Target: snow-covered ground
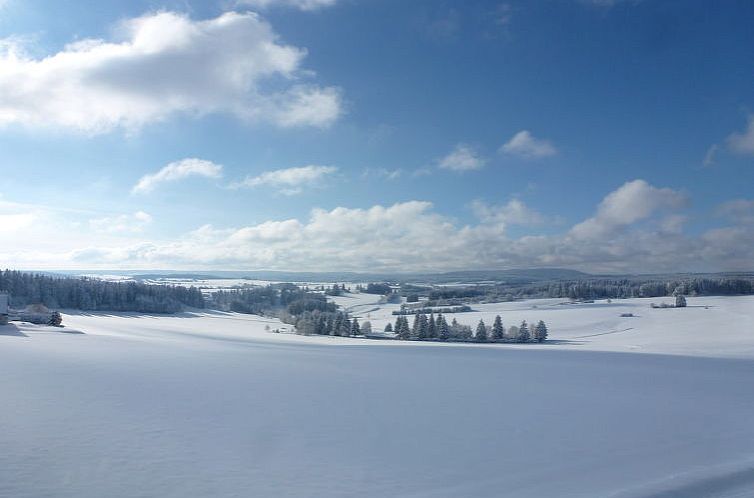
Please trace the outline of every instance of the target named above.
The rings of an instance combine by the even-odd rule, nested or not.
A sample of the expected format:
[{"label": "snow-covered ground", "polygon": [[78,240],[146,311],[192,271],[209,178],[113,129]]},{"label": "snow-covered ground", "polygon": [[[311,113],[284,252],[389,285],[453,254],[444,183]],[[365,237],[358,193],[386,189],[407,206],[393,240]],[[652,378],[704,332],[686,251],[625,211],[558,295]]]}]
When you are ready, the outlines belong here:
[{"label": "snow-covered ground", "polygon": [[[445,315],[449,322],[454,318],[460,323],[475,327],[481,318],[490,327],[496,315],[501,315],[504,326],[519,325],[523,319],[531,323],[542,319],[549,325],[551,343],[545,347],[584,350],[673,354],[749,358],[754,359],[754,296],[718,297],[688,297],[688,308],[651,309],[650,303],[673,303],[673,298],[642,298],[607,301],[603,300],[585,304],[571,304],[565,299],[545,299],[474,305],[472,312]],[[374,330],[383,330],[386,324],[396,322],[391,312],[400,308],[398,304],[378,305],[379,296],[364,294],[348,294],[332,300],[361,320],[370,320]],[[542,347],[538,345],[528,345],[523,348]],[[634,317],[620,317],[629,312]]]},{"label": "snow-covered ground", "polygon": [[[0,326],[0,497],[184,497],[188,496],[405,497],[652,497],[752,496],[754,481],[754,298],[690,298],[688,309],[650,310],[648,299],[564,306],[548,300],[477,306],[478,312],[454,315],[469,325],[502,314],[506,327],[523,319],[545,319],[552,331],[552,344],[527,346],[427,344],[274,334],[265,330],[285,327],[275,320],[229,313],[187,313],[170,316],[65,314],[65,329],[19,325]],[[381,329],[396,306],[377,306],[375,296],[353,295],[335,298]],[[626,311],[638,317],[619,318]]]}]

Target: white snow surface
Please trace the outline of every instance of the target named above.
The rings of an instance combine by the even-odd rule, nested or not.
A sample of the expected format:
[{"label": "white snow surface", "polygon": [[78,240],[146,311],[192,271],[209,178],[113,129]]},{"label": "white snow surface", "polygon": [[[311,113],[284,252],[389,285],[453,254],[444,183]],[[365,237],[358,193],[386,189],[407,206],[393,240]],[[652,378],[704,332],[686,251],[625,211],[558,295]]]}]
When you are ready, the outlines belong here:
[{"label": "white snow surface", "polygon": [[[299,336],[265,331],[286,326],[272,319],[220,312],[182,313],[173,316],[65,313],[65,329],[19,324],[0,327],[0,496],[17,497],[588,497],[754,497],[754,297],[689,298],[689,309],[652,310],[643,299],[560,306],[560,300],[538,300],[475,306],[476,312],[454,315],[460,322],[474,325],[482,317],[489,325],[499,312],[506,326],[525,320],[543,319],[550,325],[552,342],[542,345],[463,345]],[[335,299],[381,329],[398,305],[379,306],[376,296],[354,294]],[[638,316],[619,318],[626,311]]]}]

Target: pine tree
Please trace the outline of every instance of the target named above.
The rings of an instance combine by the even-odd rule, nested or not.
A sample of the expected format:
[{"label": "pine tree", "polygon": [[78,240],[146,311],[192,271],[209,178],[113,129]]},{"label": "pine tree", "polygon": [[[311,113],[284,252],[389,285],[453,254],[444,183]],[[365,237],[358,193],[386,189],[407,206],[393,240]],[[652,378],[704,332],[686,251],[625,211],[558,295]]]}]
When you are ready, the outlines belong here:
[{"label": "pine tree", "polygon": [[343,328],[343,315],[338,312],[333,322],[332,328],[330,330],[329,334],[335,336],[340,336]]},{"label": "pine tree", "polygon": [[487,329],[482,319],[480,321],[477,327],[476,332],[475,338],[477,342],[488,342],[488,336]]},{"label": "pine tree", "polygon": [[420,328],[421,328],[420,321],[420,315],[421,314],[417,313],[414,315],[414,319],[413,324],[411,330],[411,336],[414,338],[419,338]]},{"label": "pine tree", "polygon": [[504,329],[500,315],[496,315],[492,328],[492,341],[502,341],[504,338],[505,329]]},{"label": "pine tree", "polygon": [[346,337],[350,335],[352,327],[351,324],[351,320],[346,315],[341,324],[341,327],[339,335],[342,336]]},{"label": "pine tree", "polygon": [[393,325],[390,323],[389,323],[385,326],[384,331],[386,333],[392,333],[393,331]]},{"label": "pine tree", "polygon": [[529,342],[530,338],[530,335],[527,323],[524,319],[521,324],[519,328],[518,338],[518,342],[525,343],[525,342]]},{"label": "pine tree", "polygon": [[356,336],[361,335],[361,329],[357,319],[355,317],[352,321],[350,335],[352,336]]},{"label": "pine tree", "polygon": [[541,343],[547,339],[548,334],[548,330],[546,325],[544,321],[540,320],[537,324],[535,328],[534,336],[537,341]]},{"label": "pine tree", "polygon": [[436,325],[438,338],[443,341],[447,341],[450,337],[450,333],[448,325],[443,315],[441,313],[437,318],[437,323]]},{"label": "pine tree", "polygon": [[419,313],[419,324],[418,335],[417,335],[420,340],[425,340],[428,336],[428,328],[429,328],[427,316],[423,313]]},{"label": "pine tree", "polygon": [[397,333],[399,338],[403,340],[409,340],[411,337],[411,331],[409,327],[408,320],[405,316],[401,316],[398,320],[399,320],[399,325],[397,325]]},{"label": "pine tree", "polygon": [[427,332],[427,338],[432,339],[436,338],[437,336],[437,329],[434,315],[431,313],[429,317]]}]

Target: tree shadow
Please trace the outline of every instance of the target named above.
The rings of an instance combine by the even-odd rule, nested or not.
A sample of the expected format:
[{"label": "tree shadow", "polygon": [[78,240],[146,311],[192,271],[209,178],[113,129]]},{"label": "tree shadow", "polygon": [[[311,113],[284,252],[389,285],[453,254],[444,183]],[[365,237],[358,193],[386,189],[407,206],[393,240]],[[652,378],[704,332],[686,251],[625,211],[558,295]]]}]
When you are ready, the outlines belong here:
[{"label": "tree shadow", "polygon": [[4,325],[0,325],[0,336],[30,337],[23,332],[15,324],[11,323]]}]

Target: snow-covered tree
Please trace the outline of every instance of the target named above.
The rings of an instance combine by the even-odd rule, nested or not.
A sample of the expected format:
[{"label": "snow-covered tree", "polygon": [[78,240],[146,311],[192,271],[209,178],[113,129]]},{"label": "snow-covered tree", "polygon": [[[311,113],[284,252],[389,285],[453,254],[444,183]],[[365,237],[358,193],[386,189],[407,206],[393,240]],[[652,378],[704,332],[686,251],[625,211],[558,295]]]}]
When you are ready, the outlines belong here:
[{"label": "snow-covered tree", "polygon": [[361,326],[361,331],[362,335],[367,336],[372,334],[372,326],[370,321],[365,321]]},{"label": "snow-covered tree", "polygon": [[477,342],[488,342],[488,336],[487,329],[483,321],[484,320],[480,320],[477,326],[475,337]]},{"label": "snow-covered tree", "polygon": [[449,327],[443,315],[439,314],[436,321],[437,334],[439,339],[443,341],[447,341],[450,337],[450,332]]},{"label": "snow-covered tree", "polygon": [[386,333],[392,333],[393,331],[393,325],[390,323],[389,323],[385,326],[384,331]]},{"label": "snow-covered tree", "polygon": [[411,335],[411,331],[408,323],[408,319],[404,316],[400,316],[396,321],[395,332],[401,340],[406,340],[410,339]]},{"label": "snow-covered tree", "polygon": [[675,298],[675,307],[679,308],[688,306],[687,305],[686,299],[683,294],[677,294]]},{"label": "snow-covered tree", "polygon": [[361,329],[357,319],[355,317],[352,321],[350,335],[352,336],[356,336],[361,335]]},{"label": "snow-covered tree", "polygon": [[341,324],[341,327],[339,335],[342,336],[346,337],[350,335],[352,329],[351,320],[346,316],[343,320]]},{"label": "snow-covered tree", "polygon": [[497,315],[492,326],[491,337],[493,341],[502,341],[504,338],[505,329],[504,329],[500,315]]},{"label": "snow-covered tree", "polygon": [[431,312],[428,320],[427,333],[427,338],[428,338],[432,339],[437,337],[437,333],[435,317]]},{"label": "snow-covered tree", "polygon": [[548,335],[548,330],[546,325],[544,321],[540,320],[537,324],[534,330],[534,339],[541,343],[546,340]]},{"label": "snow-covered tree", "polygon": [[518,342],[529,342],[530,338],[530,334],[527,322],[524,320],[519,327],[518,336]]}]

